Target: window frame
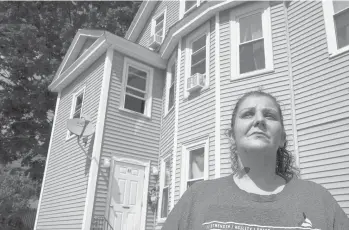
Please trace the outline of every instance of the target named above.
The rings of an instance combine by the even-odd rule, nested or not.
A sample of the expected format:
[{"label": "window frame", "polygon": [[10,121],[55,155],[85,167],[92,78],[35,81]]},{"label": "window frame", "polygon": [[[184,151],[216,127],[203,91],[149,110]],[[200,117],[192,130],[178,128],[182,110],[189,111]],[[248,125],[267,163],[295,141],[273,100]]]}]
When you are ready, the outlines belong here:
[{"label": "window frame", "polygon": [[[152,117],[151,116],[152,100],[152,94],[153,76],[154,72],[153,68],[141,63],[126,57],[125,56],[124,61],[123,69],[122,84],[120,101],[120,105],[119,109],[123,111],[148,118]],[[136,69],[143,71],[147,73],[146,85],[145,96],[145,106],[143,114],[126,108],[125,107],[126,90],[128,74],[128,70],[130,66]]]},{"label": "window frame", "polygon": [[[250,3],[250,5],[238,7],[230,12],[230,16],[231,44],[231,80],[235,80],[248,77],[269,73],[274,71],[273,56],[272,38],[271,19],[270,7],[269,2],[257,2],[255,3]],[[262,30],[264,42],[265,66],[266,68],[240,74],[240,55],[239,50],[240,42],[240,26],[239,19],[248,16],[256,14],[257,13],[261,13],[262,21]]]},{"label": "window frame", "polygon": [[180,3],[180,19],[181,19],[187,14],[193,10],[197,7],[199,7],[201,3],[201,0],[194,0],[193,2],[197,1],[196,2],[196,4],[195,4],[191,7],[189,9],[185,10],[185,6],[186,0],[181,1],[183,0],[181,0]]},{"label": "window frame", "polygon": [[190,158],[189,157],[190,151],[202,148],[204,148],[204,180],[208,180],[209,176],[209,138],[206,136],[199,138],[183,144],[182,147],[182,151],[181,158],[182,156],[181,165],[181,182],[180,195],[181,195],[186,191],[187,187],[189,168],[189,162]]},{"label": "window frame", "polygon": [[328,51],[330,59],[332,57],[333,57],[337,56],[341,54],[349,51],[349,45],[343,47],[339,49],[338,48],[336,31],[335,27],[334,12],[333,0],[322,0],[322,2],[324,17],[327,42],[328,46]]},{"label": "window frame", "polygon": [[[166,163],[169,162],[170,162],[170,168],[171,172],[170,179],[170,183],[168,186],[168,194],[170,195],[172,179],[172,163],[171,165],[172,155],[173,154],[172,151],[169,155],[161,159],[160,166],[159,186],[159,199],[158,203],[157,222],[160,223],[164,223],[168,217],[169,211],[168,212],[166,217],[161,217],[162,207],[163,191],[164,187],[165,177]],[[168,199],[168,209],[170,208],[170,199]]]},{"label": "window frame", "polygon": [[155,34],[156,20],[163,15],[164,15],[163,23],[163,27],[161,43],[162,43],[165,37],[166,23],[167,7],[166,7],[162,10],[156,15],[152,18],[151,23],[151,29],[150,36],[153,36]]},{"label": "window frame", "polygon": [[[166,72],[166,83],[165,90],[166,88],[165,95],[165,105],[164,112],[165,110],[164,116],[165,116],[174,109],[175,105],[176,84],[177,70],[177,60],[176,62],[177,53],[173,54],[168,63],[167,69]],[[172,85],[171,82],[173,76],[172,75],[171,69],[174,64],[175,66],[175,78],[173,83],[174,85],[174,102],[171,108],[169,108],[170,89]]]},{"label": "window frame", "polygon": [[[84,103],[85,99],[85,92],[86,86],[83,86],[75,91],[72,96],[72,101],[70,114],[68,119],[72,119],[74,114],[75,114],[76,106],[76,102],[78,97],[79,97],[82,93],[83,97],[81,108],[80,117],[81,118],[83,114]],[[77,135],[73,134],[71,135],[69,130],[67,128],[66,140],[69,140],[76,136]]]},{"label": "window frame", "polygon": [[209,22],[207,22],[196,30],[191,35],[187,37],[186,41],[185,56],[185,67],[184,90],[184,98],[186,98],[190,95],[187,91],[187,79],[192,76],[191,75],[191,71],[192,51],[192,44],[204,35],[206,35],[206,51],[205,70],[206,68],[205,77],[205,86],[201,89],[204,90],[208,88],[209,88],[210,72],[209,67],[210,69],[210,26]]}]

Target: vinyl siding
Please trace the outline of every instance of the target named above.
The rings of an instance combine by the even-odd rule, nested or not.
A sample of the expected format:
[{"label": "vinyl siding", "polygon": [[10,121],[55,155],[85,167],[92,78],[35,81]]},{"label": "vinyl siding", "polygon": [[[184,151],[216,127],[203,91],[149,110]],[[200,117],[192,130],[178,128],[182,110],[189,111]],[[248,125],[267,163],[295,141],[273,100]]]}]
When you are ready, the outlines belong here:
[{"label": "vinyl siding", "polygon": [[[231,64],[230,39],[231,35],[230,26],[230,10],[221,12],[220,17],[220,60],[221,64],[220,68],[221,88],[221,133],[224,134],[230,128],[232,111],[237,101],[244,93],[260,89],[275,96],[281,105],[284,118],[284,123],[289,145],[288,149],[293,152],[293,138],[290,90],[290,82],[288,65],[286,32],[285,27],[285,20],[283,4],[271,4],[271,18],[272,38],[273,52],[274,70],[272,73],[234,80],[231,80]],[[224,136],[221,142],[221,176],[225,176],[231,174],[230,143],[228,138]],[[241,8],[246,6],[242,4]],[[248,4],[255,4],[253,3],[245,3]]]},{"label": "vinyl siding", "polygon": [[[189,67],[185,65],[185,51],[186,41],[184,38],[182,46],[180,78],[179,95],[178,137],[178,141],[176,161],[176,181],[174,197],[176,203],[180,197],[181,169],[182,168],[181,164],[182,145],[186,142],[201,137],[205,137],[209,138],[209,179],[214,178],[214,162],[214,153],[215,113],[214,74],[214,51],[214,47],[210,47],[210,55],[209,60],[210,66],[207,67],[207,72],[209,73],[210,83],[208,88],[199,92],[194,93],[187,98],[184,98],[184,69]],[[211,26],[214,25],[214,17],[210,21],[210,39],[214,39],[214,28]],[[212,44],[212,40],[210,40],[210,44]]]},{"label": "vinyl siding", "polygon": [[[174,132],[175,116],[175,110],[173,106],[173,108],[169,110],[167,114],[165,114],[165,109],[168,105],[166,103],[166,98],[168,97],[166,89],[166,78],[164,78],[163,96],[162,101],[162,116],[160,136],[160,147],[158,168],[160,169],[161,165],[161,160],[170,157],[169,159],[171,164],[170,171],[170,175],[169,196],[168,201],[169,199],[168,213],[169,213],[171,205],[170,203],[173,195],[172,187],[173,159]],[[163,223],[157,223],[156,229],[161,229]],[[176,95],[176,92],[179,88],[175,85],[174,95]],[[176,101],[176,97],[174,97],[174,105],[175,107]],[[164,178],[160,176],[159,180],[164,180]],[[176,53],[172,54],[176,56]],[[176,69],[177,67],[177,61],[176,63]],[[176,78],[174,81],[176,82]]]},{"label": "vinyl siding", "polygon": [[[152,166],[157,166],[158,162],[160,131],[160,124],[162,108],[162,91],[164,83],[164,72],[154,68],[152,100],[152,107],[151,120],[142,116],[133,114],[119,109],[120,98],[122,89],[121,90],[124,56],[117,52],[114,52],[112,71],[106,116],[102,147],[102,157],[110,158],[113,156],[126,157],[143,160],[150,160]],[[98,176],[93,216],[104,216],[107,205],[109,178],[109,169],[100,169]],[[154,215],[148,206],[146,221],[146,229],[153,229],[154,223]],[[150,175],[149,180],[149,190],[155,185],[155,178]]]},{"label": "vinyl siding", "polygon": [[321,2],[291,2],[288,12],[290,31],[290,42],[292,58],[292,70],[294,77],[294,85],[297,127],[300,158],[301,175],[303,179],[312,180],[327,188],[345,211],[349,215],[349,120],[348,116],[349,112],[349,79],[348,75],[349,69],[349,54],[344,54],[329,60],[323,11]]},{"label": "vinyl siding", "polygon": [[168,29],[173,25],[179,20],[179,1],[172,1],[174,0],[169,1],[165,0],[167,1],[159,1],[153,12],[151,17],[149,18],[147,23],[137,40],[137,43],[143,46],[148,47],[148,44],[151,32],[151,27],[152,17],[156,16],[165,8],[167,8],[166,17],[165,32],[165,36],[166,36]]},{"label": "vinyl siding", "polygon": [[99,102],[105,55],[102,55],[97,61],[66,88],[62,92],[61,100],[58,108],[57,119],[54,130],[50,158],[47,167],[46,180],[44,186],[37,224],[37,230],[64,229],[81,229],[86,197],[90,161],[85,155],[83,151],[91,155],[93,150],[93,138],[90,136],[86,145],[81,143],[81,148],[77,143],[76,137],[66,141],[67,130],[66,123],[69,118],[71,110],[73,93],[85,86],[86,86],[83,105],[83,114],[91,115],[92,123],[95,124],[98,111]]}]

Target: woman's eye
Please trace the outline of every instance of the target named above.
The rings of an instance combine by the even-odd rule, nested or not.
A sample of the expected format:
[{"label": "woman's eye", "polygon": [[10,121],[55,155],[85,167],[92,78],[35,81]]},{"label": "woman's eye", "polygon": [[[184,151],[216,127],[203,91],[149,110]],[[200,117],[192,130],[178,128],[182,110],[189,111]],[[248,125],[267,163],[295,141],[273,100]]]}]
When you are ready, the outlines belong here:
[{"label": "woman's eye", "polygon": [[271,113],[269,113],[265,114],[265,116],[266,118],[275,119],[277,118],[276,115],[275,115]]},{"label": "woman's eye", "polygon": [[253,112],[247,112],[245,113],[244,113],[242,117],[245,118],[249,118],[254,116]]}]

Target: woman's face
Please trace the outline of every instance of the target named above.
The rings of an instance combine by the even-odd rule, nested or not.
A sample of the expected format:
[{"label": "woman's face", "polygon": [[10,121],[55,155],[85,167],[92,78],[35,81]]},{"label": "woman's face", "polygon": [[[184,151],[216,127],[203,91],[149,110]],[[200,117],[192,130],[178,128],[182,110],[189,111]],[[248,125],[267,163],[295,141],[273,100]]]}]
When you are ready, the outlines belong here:
[{"label": "woman's face", "polygon": [[266,151],[275,154],[278,148],[284,146],[285,140],[285,135],[281,120],[282,119],[278,111],[278,107],[272,99],[266,96],[251,95],[243,100],[237,111],[234,128],[234,138],[238,151],[248,152],[253,151]]}]

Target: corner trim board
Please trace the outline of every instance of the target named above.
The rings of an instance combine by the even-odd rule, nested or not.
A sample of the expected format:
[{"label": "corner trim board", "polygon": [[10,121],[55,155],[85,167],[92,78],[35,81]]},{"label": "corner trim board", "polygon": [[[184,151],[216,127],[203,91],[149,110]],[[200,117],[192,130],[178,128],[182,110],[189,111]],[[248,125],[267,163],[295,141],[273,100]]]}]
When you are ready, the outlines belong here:
[{"label": "corner trim board", "polygon": [[34,230],[38,229],[37,228],[37,224],[40,210],[43,193],[46,180],[47,170],[48,170],[48,166],[51,150],[53,139],[56,123],[58,111],[61,95],[61,93],[59,93],[57,97],[55,109],[55,113],[52,127],[49,145],[47,157],[45,165],[45,167],[42,185],[39,199],[38,206],[35,219]]},{"label": "corner trim board", "polygon": [[90,168],[89,175],[85,205],[84,214],[83,219],[82,230],[90,230],[91,225],[93,208],[94,204],[95,194],[97,183],[99,164],[101,154],[103,135],[104,131],[106,114],[111,74],[113,58],[113,52],[114,52],[112,48],[108,48],[106,55],[105,62],[101,92],[98,111],[96,126],[96,131],[94,143],[93,145],[92,160]]},{"label": "corner trim board", "polygon": [[220,158],[221,157],[220,150],[221,143],[220,136],[220,116],[221,118],[220,109],[220,56],[220,30],[219,11],[215,16],[215,103],[216,101],[215,110],[215,178],[219,178],[220,176],[221,163]]},{"label": "corner trim board", "polygon": [[176,80],[175,93],[176,91],[175,98],[175,109],[174,107],[175,113],[174,136],[173,153],[173,158],[172,181],[171,186],[172,184],[171,192],[172,190],[171,196],[170,209],[172,210],[174,206],[175,196],[175,191],[176,185],[175,187],[176,179],[176,170],[177,150],[177,139],[178,127],[179,107],[179,101],[180,79],[181,63],[182,43],[182,39],[180,39],[178,44],[177,57],[177,63],[176,76],[177,74]]}]

